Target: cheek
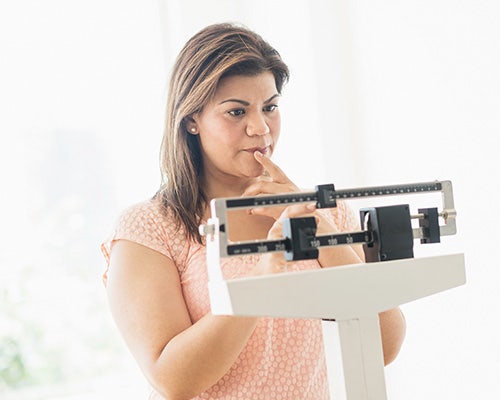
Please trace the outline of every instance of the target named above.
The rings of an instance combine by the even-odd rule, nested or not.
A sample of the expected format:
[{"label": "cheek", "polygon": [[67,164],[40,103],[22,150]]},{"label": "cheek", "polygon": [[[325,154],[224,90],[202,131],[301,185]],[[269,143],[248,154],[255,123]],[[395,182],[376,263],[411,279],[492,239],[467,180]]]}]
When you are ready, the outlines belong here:
[{"label": "cheek", "polygon": [[206,130],[200,133],[200,143],[202,148],[204,152],[208,152],[212,154],[217,153],[224,150],[225,155],[229,153],[233,150],[238,148],[238,135],[230,130],[222,124],[218,124],[214,129]]},{"label": "cheek", "polygon": [[273,139],[273,143],[275,147],[277,143],[280,136],[281,123],[279,115],[278,116],[272,123],[271,131],[271,135]]}]

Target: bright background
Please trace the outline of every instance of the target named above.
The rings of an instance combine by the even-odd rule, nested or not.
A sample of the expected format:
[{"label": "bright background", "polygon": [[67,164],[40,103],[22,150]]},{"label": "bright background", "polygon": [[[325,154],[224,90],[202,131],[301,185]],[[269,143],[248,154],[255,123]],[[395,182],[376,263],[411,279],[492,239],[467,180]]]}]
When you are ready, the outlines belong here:
[{"label": "bright background", "polygon": [[498,245],[498,216],[495,210],[500,174],[497,166],[500,124],[500,4],[497,0],[345,1],[109,0],[64,1],[8,0],[0,3],[0,222],[0,398],[5,399],[35,399],[98,400],[111,398],[144,399],[147,387],[112,323],[100,278],[104,264],[98,248],[121,208],[152,195],[159,184],[158,156],[168,73],[177,52],[191,35],[212,22],[239,21],[256,30],[278,49],[293,73],[280,107],[284,124],[276,160],[295,182],[305,188],[331,181],[339,188],[445,179],[453,181],[458,218],[459,235],[444,238],[437,253],[466,252],[468,285],[403,306],[408,325],[407,339],[398,360],[386,369],[388,392],[390,400],[500,398],[500,329],[497,319],[500,314],[500,266],[494,250]]}]

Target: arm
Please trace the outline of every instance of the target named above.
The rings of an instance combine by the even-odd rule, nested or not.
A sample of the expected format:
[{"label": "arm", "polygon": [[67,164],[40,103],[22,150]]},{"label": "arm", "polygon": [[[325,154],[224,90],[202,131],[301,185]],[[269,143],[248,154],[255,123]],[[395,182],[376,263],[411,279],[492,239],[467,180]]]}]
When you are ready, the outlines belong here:
[{"label": "arm", "polygon": [[[379,317],[385,366],[389,364],[395,359],[399,352],[405,336],[406,326],[404,316],[399,308],[395,308],[380,313]],[[357,245],[355,246],[344,246],[320,248],[318,260],[319,264],[323,267],[332,267],[351,264],[363,263],[365,259],[361,246]],[[332,225],[328,218],[321,218],[316,214],[318,225],[318,235],[335,232],[338,232],[338,228]],[[285,218],[293,217],[289,211],[293,207],[288,207],[280,216],[274,226],[274,233],[275,237],[279,237],[281,233],[281,221]],[[309,205],[309,212],[315,209],[313,206]],[[265,213],[266,209],[260,209],[257,212]]]},{"label": "arm", "polygon": [[126,240],[119,240],[114,245],[111,255],[107,289],[111,312],[126,343],[147,378],[155,389],[167,399],[188,399],[194,397],[214,384],[227,372],[238,356],[253,332],[258,320],[254,318],[215,316],[209,313],[196,323],[192,324],[183,298],[177,269],[169,258],[155,251]]}]

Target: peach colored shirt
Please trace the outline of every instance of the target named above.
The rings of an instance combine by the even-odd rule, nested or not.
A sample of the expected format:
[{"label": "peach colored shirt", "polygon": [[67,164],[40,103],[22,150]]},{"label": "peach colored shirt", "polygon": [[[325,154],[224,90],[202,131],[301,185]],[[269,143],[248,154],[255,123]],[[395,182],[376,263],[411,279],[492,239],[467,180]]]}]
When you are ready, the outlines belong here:
[{"label": "peach colored shirt", "polygon": [[[329,399],[328,386],[320,320],[310,319],[293,319],[261,318],[252,336],[234,364],[218,382],[194,399],[228,399],[277,400],[281,399],[320,400]],[[182,228],[177,231],[171,214],[161,211],[159,201],[150,200],[135,205],[124,211],[119,218],[112,235],[101,247],[108,264],[113,242],[120,239],[126,239],[140,244],[159,252],[173,260],[179,274],[185,301],[193,324],[210,311],[207,283],[207,275],[205,246],[187,240]],[[244,276],[254,263],[258,262],[259,254],[221,259],[221,266],[225,280]],[[359,229],[355,217],[340,201],[338,207],[328,214],[342,231],[349,231]],[[303,270],[321,268],[316,260],[294,262],[287,270]],[[150,399],[163,399],[160,395],[153,392]],[[106,284],[107,269],[102,276]]]}]

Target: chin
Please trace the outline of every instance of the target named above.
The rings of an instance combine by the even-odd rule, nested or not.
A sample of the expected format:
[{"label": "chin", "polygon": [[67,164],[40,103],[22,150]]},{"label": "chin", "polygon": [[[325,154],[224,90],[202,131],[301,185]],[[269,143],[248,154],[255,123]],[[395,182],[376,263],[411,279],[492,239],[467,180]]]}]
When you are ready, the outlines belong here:
[{"label": "chin", "polygon": [[261,168],[258,168],[251,172],[249,175],[250,178],[257,178],[263,175],[265,170],[260,165],[259,167]]}]

